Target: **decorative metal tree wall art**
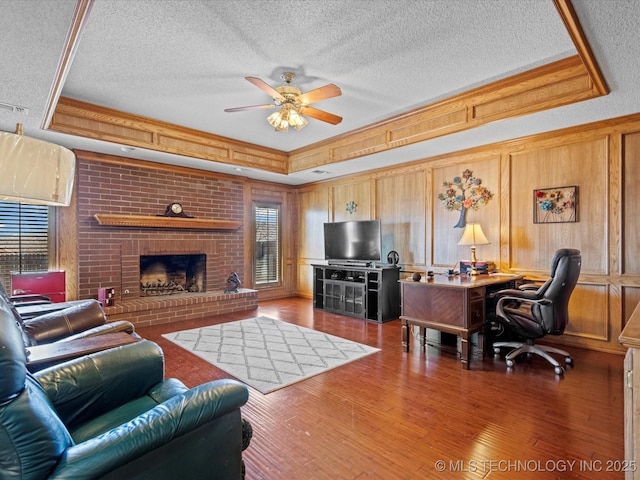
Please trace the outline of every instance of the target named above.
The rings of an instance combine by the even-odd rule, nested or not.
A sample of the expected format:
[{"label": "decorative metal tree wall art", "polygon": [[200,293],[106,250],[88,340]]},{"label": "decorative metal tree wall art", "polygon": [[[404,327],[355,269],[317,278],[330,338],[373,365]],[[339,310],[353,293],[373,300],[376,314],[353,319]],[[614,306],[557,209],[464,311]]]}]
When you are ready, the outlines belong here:
[{"label": "decorative metal tree wall art", "polygon": [[494,194],[482,185],[482,179],[473,176],[472,170],[467,169],[463,172],[461,177],[457,176],[451,181],[445,181],[443,184],[445,191],[439,194],[438,198],[446,209],[450,211],[460,211],[459,219],[454,228],[464,228],[466,225],[466,217],[469,209],[476,210],[485,205],[493,198]]},{"label": "decorative metal tree wall art", "polygon": [[557,223],[578,222],[577,208],[578,186],[566,186],[546,189],[540,189],[534,190],[533,206],[533,219],[534,223]]}]

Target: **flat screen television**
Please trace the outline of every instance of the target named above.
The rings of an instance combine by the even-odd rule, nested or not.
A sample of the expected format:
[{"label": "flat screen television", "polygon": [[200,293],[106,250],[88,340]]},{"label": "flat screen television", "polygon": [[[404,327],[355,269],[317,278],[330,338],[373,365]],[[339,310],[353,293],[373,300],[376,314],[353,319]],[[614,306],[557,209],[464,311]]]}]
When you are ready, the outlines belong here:
[{"label": "flat screen television", "polygon": [[352,221],[324,223],[324,248],[325,258],[330,264],[367,263],[381,261],[381,224],[379,220],[370,220],[366,221]]}]

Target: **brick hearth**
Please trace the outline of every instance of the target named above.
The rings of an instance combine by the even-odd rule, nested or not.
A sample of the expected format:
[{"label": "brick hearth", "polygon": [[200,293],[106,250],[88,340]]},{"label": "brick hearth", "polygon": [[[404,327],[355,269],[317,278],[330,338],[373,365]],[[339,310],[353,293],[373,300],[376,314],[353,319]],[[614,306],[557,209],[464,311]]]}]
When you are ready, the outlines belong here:
[{"label": "brick hearth", "polygon": [[194,293],[156,297],[143,297],[105,308],[109,321],[124,320],[132,321],[138,326],[145,326],[176,322],[186,320],[201,318],[214,315],[257,309],[258,305],[258,291],[249,289],[239,289],[238,293],[226,294],[222,292]]}]

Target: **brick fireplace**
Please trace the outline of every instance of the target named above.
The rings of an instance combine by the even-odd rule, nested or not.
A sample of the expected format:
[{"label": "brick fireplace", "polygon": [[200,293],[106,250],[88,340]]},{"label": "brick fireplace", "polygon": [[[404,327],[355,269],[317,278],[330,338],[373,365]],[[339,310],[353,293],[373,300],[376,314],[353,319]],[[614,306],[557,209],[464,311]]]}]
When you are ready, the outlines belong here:
[{"label": "brick fireplace", "polygon": [[[110,320],[127,319],[139,325],[171,322],[229,312],[257,308],[257,294],[256,290],[242,289],[236,294],[223,294],[227,277],[233,272],[244,272],[243,182],[231,177],[192,173],[146,164],[138,166],[112,161],[105,162],[84,158],[79,151],[77,164],[78,176],[76,191],[78,266],[78,298],[96,298],[98,289],[102,287],[115,288],[115,305],[105,309]],[[185,288],[185,292],[174,295],[144,296],[141,290],[141,256],[162,256],[173,255],[201,255],[205,264],[198,284],[205,288]],[[139,227],[135,225],[107,226],[98,223],[93,215],[102,213],[153,217],[162,214],[170,202],[180,202],[187,214],[195,218],[211,220],[235,220],[240,227],[236,229]]]},{"label": "brick fireplace", "polygon": [[[122,273],[122,285],[123,297],[134,299],[140,297],[161,296],[167,294],[204,293],[208,290],[223,290],[226,282],[216,284],[217,278],[215,274],[216,270],[222,268],[218,260],[215,246],[212,242],[198,241],[190,241],[148,240],[140,241],[130,240],[124,242],[121,257],[122,264],[127,266]],[[175,288],[168,288],[163,292],[161,285],[171,281],[181,284],[182,290]],[[171,273],[171,270],[179,270],[183,267],[184,271]],[[199,277],[187,279],[187,274]],[[147,284],[146,290],[143,284]],[[182,280],[177,279],[184,276]]]},{"label": "brick fireplace", "polygon": [[153,255],[140,255],[140,272],[139,281],[140,295],[144,297],[152,296],[175,295],[191,292],[206,292],[206,254],[167,254]]}]

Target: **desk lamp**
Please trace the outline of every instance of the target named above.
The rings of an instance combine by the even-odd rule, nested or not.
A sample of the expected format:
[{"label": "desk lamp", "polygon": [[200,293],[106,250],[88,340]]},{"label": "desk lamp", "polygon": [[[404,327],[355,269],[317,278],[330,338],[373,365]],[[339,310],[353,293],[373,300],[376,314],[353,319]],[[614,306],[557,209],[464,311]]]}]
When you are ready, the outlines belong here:
[{"label": "desk lamp", "polygon": [[462,236],[457,245],[470,245],[472,254],[471,263],[471,275],[479,275],[476,266],[477,261],[476,254],[476,245],[481,245],[490,244],[482,230],[481,225],[477,223],[467,223]]}]

